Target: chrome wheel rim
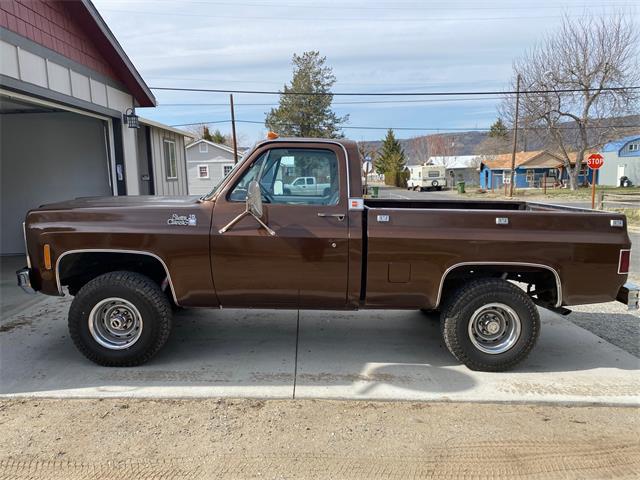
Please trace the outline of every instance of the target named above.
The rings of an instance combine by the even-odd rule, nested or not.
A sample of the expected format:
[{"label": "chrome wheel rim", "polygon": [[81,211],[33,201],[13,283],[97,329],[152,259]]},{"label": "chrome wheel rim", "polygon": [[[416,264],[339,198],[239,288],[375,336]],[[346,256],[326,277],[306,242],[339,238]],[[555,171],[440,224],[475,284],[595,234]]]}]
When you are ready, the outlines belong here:
[{"label": "chrome wheel rim", "polygon": [[512,348],[521,336],[521,320],[517,313],[510,307],[501,303],[492,303],[483,306],[476,310],[471,317],[468,326],[468,334],[473,345],[481,351],[488,354],[500,354],[505,352]]},{"label": "chrome wheel rim", "polygon": [[130,347],[138,341],[142,333],[143,325],[142,317],[136,307],[130,302],[124,299],[115,297],[111,297],[102,300],[95,305],[89,314],[88,323],[90,332],[94,340],[103,347],[113,350],[120,350]]}]

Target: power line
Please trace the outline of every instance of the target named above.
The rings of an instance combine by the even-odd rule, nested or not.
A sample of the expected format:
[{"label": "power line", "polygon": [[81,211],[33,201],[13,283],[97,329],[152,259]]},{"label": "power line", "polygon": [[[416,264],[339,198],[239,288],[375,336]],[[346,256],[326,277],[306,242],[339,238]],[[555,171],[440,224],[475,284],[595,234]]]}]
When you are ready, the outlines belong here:
[{"label": "power line", "polygon": [[[386,93],[380,92],[300,92],[284,91],[256,90],[238,90],[172,87],[149,87],[153,90],[162,91],[176,91],[189,92],[250,94],[273,95],[323,96],[468,96],[491,95],[515,95],[516,91],[469,91],[447,92],[390,92]],[[593,92],[597,91],[604,92],[639,90],[640,86],[629,86],[627,87],[613,87],[581,89],[577,88],[573,89],[542,89],[521,91],[520,94],[574,93],[585,92]]]},{"label": "power line", "polygon": [[[432,99],[428,100],[424,99],[406,100],[388,100],[366,101],[358,101],[332,102],[332,105],[353,105],[384,104],[406,104],[429,103],[455,102],[460,101],[475,101],[500,100],[504,97],[484,97],[482,98],[469,98],[447,99]],[[228,101],[227,103],[166,103],[160,104],[152,108],[163,107],[183,107],[206,106],[212,106],[229,107]],[[269,103],[235,103],[235,106],[274,106],[279,104],[276,102]]]},{"label": "power line", "polygon": [[[332,17],[306,17],[298,16],[294,17],[278,15],[272,16],[248,15],[235,15],[217,14],[213,15],[198,13],[159,11],[154,10],[144,11],[123,9],[104,8],[100,11],[149,16],[152,15],[160,16],[206,18],[220,19],[221,18],[243,20],[241,21],[253,20],[268,21],[272,20],[280,22],[289,21],[347,21],[352,23],[362,21],[380,23],[409,22],[427,22],[450,21],[460,22],[465,21],[503,21],[543,19],[542,20],[565,18],[565,15],[521,16],[508,16],[486,17],[479,16],[467,17],[421,17],[417,16],[411,17],[394,17],[380,16],[374,17],[362,16],[358,17],[337,15]],[[566,17],[579,17],[583,15],[571,15],[567,14]],[[613,14],[602,13],[601,16],[610,16]]]},{"label": "power line", "polygon": [[[455,131],[463,132],[470,131],[476,131],[481,132],[490,131],[490,127],[473,127],[469,128],[457,127],[416,127],[362,126],[357,126],[349,125],[340,127],[342,129],[373,130],[386,130],[390,129],[400,131],[404,130],[409,131]],[[230,123],[232,120],[219,120],[207,122],[206,121],[190,123],[176,124],[170,126],[174,127],[184,127],[211,124]],[[588,128],[640,128],[640,125],[593,125]],[[264,121],[250,120],[241,120],[235,119],[236,123],[260,124],[264,124]],[[521,127],[520,130],[545,130],[545,127]],[[578,130],[580,127],[559,127],[560,130]]]},{"label": "power line", "polygon": [[[598,4],[551,5],[519,6],[514,5],[502,6],[452,5],[443,5],[439,6],[430,4],[425,6],[423,3],[413,4],[398,4],[379,6],[369,4],[356,6],[342,5],[333,5],[329,6],[320,4],[309,4],[272,2],[240,2],[218,1],[189,0],[185,3],[204,5],[213,5],[243,7],[294,8],[314,9],[327,10],[328,7],[332,10],[354,10],[359,12],[369,10],[409,10],[413,11],[418,10],[462,10],[466,11],[473,10],[537,10],[544,9],[565,10],[568,8],[583,9],[588,8],[603,8],[607,7],[612,8],[636,6],[633,2]],[[162,0],[169,3],[175,2],[175,0]],[[130,3],[130,0],[122,0],[126,3]],[[111,0],[117,3],[119,0]]]}]

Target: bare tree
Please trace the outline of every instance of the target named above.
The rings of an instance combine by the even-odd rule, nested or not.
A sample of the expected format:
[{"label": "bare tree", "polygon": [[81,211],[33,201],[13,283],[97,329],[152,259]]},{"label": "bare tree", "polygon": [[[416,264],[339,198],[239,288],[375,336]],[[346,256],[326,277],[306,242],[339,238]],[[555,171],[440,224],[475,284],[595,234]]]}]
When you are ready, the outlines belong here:
[{"label": "bare tree", "polygon": [[[520,74],[524,91],[545,91],[541,93],[526,93],[521,96],[521,121],[525,128],[547,140],[550,149],[556,151],[568,173],[571,190],[578,188],[578,176],[586,155],[591,150],[599,147],[620,134],[614,123],[601,120],[638,112],[638,91],[628,87],[637,86],[640,81],[640,67],[638,63],[638,47],[639,37],[637,27],[623,13],[610,17],[585,17],[575,20],[565,17],[559,29],[548,36],[514,64],[514,77]],[[501,112],[513,121],[514,97],[506,96],[501,106]],[[561,90],[577,90],[570,93]]]},{"label": "bare tree", "polygon": [[419,136],[411,139],[410,142],[410,147],[412,154],[413,158],[419,161],[420,165],[428,162],[430,154],[430,140],[429,136]]},{"label": "bare tree", "polygon": [[457,148],[455,142],[455,136],[439,134],[437,135],[433,135],[429,137],[429,148],[432,156],[442,157],[438,160],[438,164],[447,167],[451,163],[449,157],[456,155]]}]

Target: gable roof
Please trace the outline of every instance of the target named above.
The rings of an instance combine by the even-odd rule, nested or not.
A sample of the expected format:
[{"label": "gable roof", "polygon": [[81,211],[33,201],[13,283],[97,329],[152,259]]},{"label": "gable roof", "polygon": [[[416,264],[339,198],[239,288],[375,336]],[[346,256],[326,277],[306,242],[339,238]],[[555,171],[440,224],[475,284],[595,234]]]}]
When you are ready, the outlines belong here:
[{"label": "gable roof", "polygon": [[624,148],[628,143],[635,141],[640,141],[640,135],[631,135],[633,136],[628,136],[608,143],[602,148],[602,152],[618,152]]},{"label": "gable roof", "polygon": [[[510,169],[512,164],[512,153],[502,154],[493,156],[487,160],[483,161],[484,165],[491,169]],[[539,150],[537,151],[517,152],[516,155],[515,162],[516,168],[544,154],[544,151]]]},{"label": "gable roof", "polygon": [[[233,148],[229,147],[229,146],[213,142],[203,139],[199,139],[190,144],[186,146],[187,149],[201,143],[205,143],[212,146],[233,154],[234,152]],[[238,149],[238,153],[241,153],[242,151],[239,147]]]},{"label": "gable roof", "polygon": [[70,10],[94,41],[96,45],[118,75],[120,79],[141,107],[156,107],[156,100],[151,90],[147,85],[96,8],[90,0],[74,0],[65,3],[65,7]]},{"label": "gable roof", "polygon": [[188,138],[194,138],[193,134],[186,131],[182,130],[148,119],[139,116],[139,123],[144,125],[151,126],[164,130],[173,132]]}]

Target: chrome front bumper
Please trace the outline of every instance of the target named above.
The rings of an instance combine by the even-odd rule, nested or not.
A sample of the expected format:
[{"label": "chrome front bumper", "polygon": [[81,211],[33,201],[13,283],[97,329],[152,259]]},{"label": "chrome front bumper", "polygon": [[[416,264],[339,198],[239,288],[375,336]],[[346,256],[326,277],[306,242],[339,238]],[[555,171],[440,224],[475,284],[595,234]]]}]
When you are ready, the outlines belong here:
[{"label": "chrome front bumper", "polygon": [[637,285],[630,282],[627,282],[621,287],[617,296],[617,301],[626,304],[629,310],[639,310],[640,294],[640,286]]},{"label": "chrome front bumper", "polygon": [[17,282],[18,286],[22,288],[26,293],[31,294],[35,294],[36,290],[32,287],[31,283],[30,274],[30,270],[28,266],[16,271],[17,278]]}]

